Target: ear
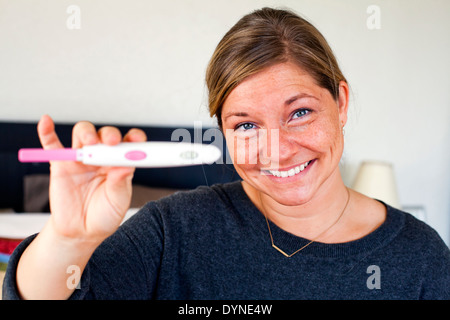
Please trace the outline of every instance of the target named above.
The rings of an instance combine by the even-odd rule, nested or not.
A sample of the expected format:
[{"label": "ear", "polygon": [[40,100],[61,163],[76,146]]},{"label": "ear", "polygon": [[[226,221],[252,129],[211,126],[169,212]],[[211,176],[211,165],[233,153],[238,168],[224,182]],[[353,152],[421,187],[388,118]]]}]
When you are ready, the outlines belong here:
[{"label": "ear", "polygon": [[347,121],[347,115],[349,103],[349,88],[348,84],[344,81],[340,81],[339,86],[339,96],[338,98],[339,118],[342,129],[344,127]]}]

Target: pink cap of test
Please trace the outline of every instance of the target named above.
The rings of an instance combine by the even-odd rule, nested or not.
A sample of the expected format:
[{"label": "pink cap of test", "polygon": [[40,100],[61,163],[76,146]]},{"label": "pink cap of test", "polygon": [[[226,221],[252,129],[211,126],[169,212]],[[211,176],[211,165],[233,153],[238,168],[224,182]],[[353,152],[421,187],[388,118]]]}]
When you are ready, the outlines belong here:
[{"label": "pink cap of test", "polygon": [[64,149],[58,149],[46,150],[38,148],[30,148],[26,149],[20,149],[18,154],[19,162],[39,162],[60,161],[77,161],[77,150],[68,148]]}]

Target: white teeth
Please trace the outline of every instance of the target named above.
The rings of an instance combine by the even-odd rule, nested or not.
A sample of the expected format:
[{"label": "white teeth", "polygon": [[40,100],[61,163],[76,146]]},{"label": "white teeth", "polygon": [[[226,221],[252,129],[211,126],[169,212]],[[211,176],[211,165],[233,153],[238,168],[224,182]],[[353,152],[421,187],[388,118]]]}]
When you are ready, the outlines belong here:
[{"label": "white teeth", "polygon": [[307,162],[301,165],[291,169],[287,171],[269,170],[267,171],[271,174],[277,177],[283,177],[281,178],[289,177],[293,176],[301,172],[309,165],[310,161]]}]

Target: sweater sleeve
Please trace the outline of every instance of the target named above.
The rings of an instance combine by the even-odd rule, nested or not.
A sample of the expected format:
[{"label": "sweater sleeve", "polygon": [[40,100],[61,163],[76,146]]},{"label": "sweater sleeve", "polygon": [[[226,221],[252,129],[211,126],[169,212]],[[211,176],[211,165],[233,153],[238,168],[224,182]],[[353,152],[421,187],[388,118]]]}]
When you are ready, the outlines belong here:
[{"label": "sweater sleeve", "polygon": [[425,265],[424,270],[424,275],[425,277],[422,286],[421,299],[428,300],[450,300],[450,250],[438,235],[434,232],[435,236],[434,239],[428,241],[428,252],[430,256],[428,258],[428,264]]},{"label": "sweater sleeve", "polygon": [[16,247],[9,260],[2,288],[2,300],[20,300],[21,298],[18,292],[16,283],[15,278],[16,280],[16,271],[18,263],[22,254],[28,246],[38,234],[34,234],[24,240]]},{"label": "sweater sleeve", "polygon": [[135,300],[142,299],[152,299],[155,291],[162,254],[163,242],[163,236],[161,216],[153,203],[149,203],[127,221],[111,236],[102,243],[93,254],[82,276],[80,289],[75,291],[70,299],[109,299],[122,300],[131,299]]},{"label": "sweater sleeve", "polygon": [[[129,219],[112,235],[108,238],[95,250],[84,271],[79,285],[70,298],[74,300],[88,299],[151,299],[155,289],[162,250],[162,235],[160,215],[157,209],[150,204],[145,206],[137,213]],[[21,255],[34,238],[35,235],[23,241],[16,249],[10,258],[3,286],[3,299],[20,299],[15,280],[17,266]],[[68,271],[68,279],[73,274]]]}]

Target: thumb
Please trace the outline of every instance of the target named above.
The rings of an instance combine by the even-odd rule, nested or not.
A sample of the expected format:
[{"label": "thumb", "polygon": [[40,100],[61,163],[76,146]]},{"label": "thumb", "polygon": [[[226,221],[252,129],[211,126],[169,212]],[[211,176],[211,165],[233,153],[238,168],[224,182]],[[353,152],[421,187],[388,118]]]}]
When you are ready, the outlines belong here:
[{"label": "thumb", "polygon": [[38,123],[37,128],[38,134],[41,144],[44,149],[53,149],[64,148],[58,137],[55,131],[54,123],[51,117],[47,115],[43,115]]}]

